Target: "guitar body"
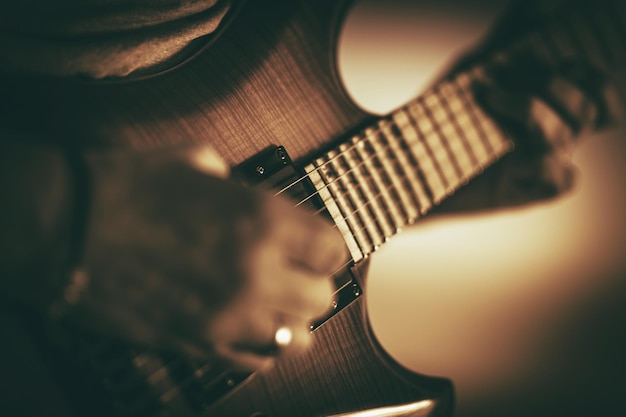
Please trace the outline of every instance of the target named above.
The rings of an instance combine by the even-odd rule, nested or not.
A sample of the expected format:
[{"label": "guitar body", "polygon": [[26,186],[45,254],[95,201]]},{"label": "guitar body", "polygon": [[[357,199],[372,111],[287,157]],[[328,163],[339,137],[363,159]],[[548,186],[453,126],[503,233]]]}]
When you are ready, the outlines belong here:
[{"label": "guitar body", "polygon": [[[370,409],[403,405],[423,401],[423,405],[416,410],[399,416],[451,416],[453,408],[453,395],[452,386],[448,380],[425,377],[410,371],[396,363],[380,346],[371,331],[367,317],[366,297],[360,297],[315,331],[313,348],[304,356],[278,362],[269,372],[258,373],[246,384],[219,403],[212,411],[217,416],[252,416],[256,411],[268,416],[324,416]],[[364,285],[366,263],[358,268],[355,274]]]},{"label": "guitar body", "polygon": [[[163,74],[127,81],[54,80],[6,75],[1,88],[10,106],[2,111],[2,123],[18,130],[28,129],[87,148],[147,150],[209,144],[231,165],[239,164],[271,145],[283,145],[295,162],[309,158],[329,147],[335,140],[371,117],[357,108],[342,90],[333,65],[335,31],[342,17],[334,13],[340,8],[331,1],[317,1],[310,4],[291,3],[281,6],[288,10],[279,14],[271,6],[261,10],[253,4],[243,10],[228,30],[191,60]],[[365,297],[359,297],[314,331],[314,347],[305,356],[282,361],[269,371],[257,373],[204,410],[212,416],[241,416],[302,417],[331,415],[359,410],[425,401],[420,408],[400,415],[450,415],[452,408],[452,388],[448,380],[425,377],[406,370],[387,355],[377,342],[368,325]],[[111,415],[113,409],[106,409],[101,397],[93,400],[91,395],[98,390],[98,381],[83,379],[78,368],[67,365],[45,348],[43,337],[37,336],[43,355],[53,368],[53,374],[70,381],[63,389],[70,403],[78,398],[77,415]],[[200,414],[179,398],[165,408],[165,415],[183,416]],[[364,288],[367,262],[361,262],[353,272],[357,282]]]},{"label": "guitar body", "polygon": [[[224,33],[215,40],[207,40],[207,48],[181,65],[163,73],[137,80],[93,82],[79,79],[55,80],[6,76],[2,87],[10,105],[2,113],[3,123],[22,129],[26,126],[46,132],[53,132],[61,139],[89,147],[147,149],[169,148],[187,145],[211,144],[230,165],[236,165],[270,145],[276,144],[285,146],[294,161],[316,151],[367,117],[343,92],[334,68],[334,45],[330,43],[340,18],[335,12],[340,8],[332,2],[290,2],[273,0],[265,7],[247,4]],[[32,127],[35,116],[40,123]],[[279,9],[270,6],[274,3],[280,3]]]},{"label": "guitar body", "polygon": [[[385,188],[380,192],[382,204],[406,208],[388,226],[389,235],[416,219],[509,150],[506,137],[476,105],[468,91],[472,78],[471,71],[437,85],[428,95],[378,121],[354,105],[341,86],[334,65],[336,35],[346,9],[331,0],[301,1],[272,0],[261,6],[251,0],[223,34],[205,39],[207,48],[198,47],[191,59],[165,72],[128,80],[62,80],[2,74],[0,123],[3,127],[42,136],[42,140],[70,143],[83,148],[148,150],[169,149],[190,145],[210,145],[232,166],[238,166],[273,145],[283,145],[298,167],[306,169],[324,153],[330,172],[375,158],[385,161],[361,176],[383,181],[388,166],[401,167],[408,176],[397,176],[395,180],[406,180],[400,194],[409,187],[416,192],[400,202]],[[174,365],[159,352],[137,352],[135,347],[113,345],[114,355],[104,362],[89,353],[104,350],[109,355],[108,342],[87,344],[81,353],[51,342],[47,336],[56,332],[42,324],[26,320],[41,358],[23,364],[47,363],[77,415],[125,416],[318,417],[379,408],[378,416],[448,416],[453,408],[451,383],[444,379],[426,377],[407,370],[386,354],[375,338],[368,322],[365,275],[368,260],[363,260],[350,272],[358,290],[355,298],[314,331],[314,347],[304,356],[278,362],[273,368],[240,380],[227,377],[222,395],[214,396],[214,389],[203,391],[202,368],[193,369],[180,379]],[[575,9],[525,39],[551,62],[578,57],[591,57],[594,62],[620,63],[626,33],[615,11],[625,10],[616,2],[606,0],[600,8],[584,2],[582,11],[606,22],[597,31],[589,30],[591,42],[579,42],[580,10]],[[360,214],[370,226],[367,238],[355,236],[349,249],[365,259],[388,234],[378,233],[373,225],[379,219],[364,210]],[[23,383],[25,376],[3,371],[4,382],[14,388],[28,385],[30,398],[49,398],[52,391],[41,383]],[[155,402],[138,408],[116,407],[122,396],[131,403],[144,402],[146,390],[166,382],[170,384],[153,396]],[[42,415],[37,401],[26,405],[2,407],[10,415]],[[143,374],[145,381],[126,390],[124,382],[110,379],[110,373]],[[5,344],[0,356],[27,355],[17,342]],[[335,149],[344,146],[363,144],[362,150],[339,154]],[[351,135],[374,120],[373,127],[362,138]],[[47,415],[68,415],[62,408],[52,411],[44,404]],[[190,401],[189,385],[201,390],[193,394],[200,401]],[[351,211],[337,203],[333,221],[337,213]],[[460,109],[464,117],[455,118],[451,108]],[[326,179],[314,168],[320,184]],[[367,148],[384,148],[377,155]],[[61,332],[70,339],[84,337]],[[17,366],[6,366],[7,370],[20,372]],[[364,206],[377,198],[360,202]]]}]

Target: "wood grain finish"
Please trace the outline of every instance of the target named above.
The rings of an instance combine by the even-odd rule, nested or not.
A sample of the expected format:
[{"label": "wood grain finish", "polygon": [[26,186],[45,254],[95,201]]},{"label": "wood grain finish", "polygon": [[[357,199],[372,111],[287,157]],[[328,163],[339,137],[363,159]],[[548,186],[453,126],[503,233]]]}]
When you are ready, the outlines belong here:
[{"label": "wood grain finish", "polygon": [[[207,143],[212,144],[230,164],[236,164],[270,144],[284,144],[296,159],[327,143],[365,117],[346,97],[338,86],[330,60],[332,51],[328,44],[331,19],[323,16],[323,6],[334,7],[330,2],[315,4],[316,8],[300,6],[300,2],[282,4],[280,9],[269,5],[255,7],[253,1],[226,32],[206,51],[174,71],[142,80],[123,82],[106,81],[98,82],[70,79],[61,81],[5,75],[1,86],[7,107],[2,113],[3,123],[15,125],[19,129],[34,129],[89,147],[128,147],[140,149]],[[297,12],[297,18],[289,17]]]},{"label": "wood grain finish", "polygon": [[[303,3],[293,2],[286,7],[285,16],[275,14],[276,8],[251,4],[226,33],[207,50],[185,65],[156,77],[124,82],[38,79],[6,74],[0,84],[3,108],[0,114],[3,123],[16,129],[31,130],[85,147],[146,149],[165,148],[195,144],[211,144],[231,164],[238,164],[271,144],[284,145],[294,160],[309,162],[327,150],[355,126],[365,127],[369,117],[354,106],[338,85],[332,63],[334,46],[328,42],[335,22],[328,12],[337,6],[330,0]],[[422,376],[406,370],[384,352],[371,332],[367,319],[365,297],[361,297],[316,331],[314,347],[305,356],[279,362],[275,368],[257,375],[207,411],[208,415],[246,417],[261,413],[274,417],[321,416],[426,399],[433,399],[437,405],[432,416],[449,416],[453,407],[451,383],[446,380]],[[462,126],[453,124],[444,127],[437,116],[453,109],[453,99],[401,109],[392,116],[404,139],[427,138],[422,147],[409,154],[398,154],[390,164],[418,165],[424,169],[411,172],[412,180],[397,197],[390,195],[373,209],[371,218],[360,220],[361,225],[368,227],[367,236],[354,237],[364,256],[404,222],[409,223],[426,207],[436,203],[477,172],[475,168],[492,162],[493,157],[487,146],[466,153]],[[549,58],[554,47],[573,50],[560,56],[567,57],[579,50],[596,49],[551,34],[541,46]],[[379,126],[386,136],[381,138],[366,130],[365,136],[375,137],[373,148],[396,138],[390,126]],[[613,30],[617,35],[606,44],[624,42],[624,27],[620,23],[604,26],[603,31]],[[174,405],[169,414],[177,416],[191,414],[185,405]],[[354,272],[364,288],[366,262],[362,262]],[[384,187],[383,171],[374,166],[373,181]],[[377,225],[375,212],[384,217],[396,212],[384,225]],[[607,46],[601,58],[612,62],[618,61]],[[441,133],[449,140],[451,134],[460,140],[457,144],[441,142]],[[479,140],[493,141],[495,136],[472,133]],[[348,168],[364,155],[355,154],[345,164]],[[601,9],[605,19],[613,16]],[[621,11],[623,6],[608,2]],[[452,152],[465,157],[452,158]],[[431,132],[425,131],[430,122]]]},{"label": "wood grain finish", "polygon": [[[327,147],[346,132],[369,118],[347,98],[337,80],[334,66],[334,30],[341,17],[335,12],[344,10],[332,1],[316,2],[282,2],[283,13],[271,5],[257,6],[252,1],[228,30],[207,50],[174,71],[139,80],[117,81],[60,80],[5,74],[0,85],[3,96],[2,122],[19,130],[30,130],[44,134],[44,140],[73,143],[86,148],[146,150],[209,143],[233,166],[272,144],[284,145],[293,159],[303,160]],[[315,346],[306,356],[281,362],[269,372],[256,374],[216,406],[205,411],[212,416],[247,417],[259,412],[272,417],[318,416],[427,399],[435,399],[435,415],[448,415],[452,405],[452,390],[448,381],[423,377],[404,369],[384,353],[369,330],[366,317],[365,301],[362,297],[315,331]],[[60,379],[67,382],[66,392],[79,414],[104,415],[115,413],[97,387],[107,378],[81,373],[83,365],[71,366],[74,353],[48,349],[44,354]],[[122,354],[114,356],[115,366],[135,367],[134,372],[156,368],[150,379],[161,385],[171,383],[161,376],[162,359],[148,353],[136,354],[122,347]],[[154,413],[174,416],[197,415],[178,391],[167,391],[167,407]],[[39,343],[44,346],[43,329],[39,328]]]},{"label": "wood grain finish", "polygon": [[[448,380],[425,377],[409,371],[390,358],[380,346],[371,332],[366,313],[366,299],[362,296],[317,330],[314,334],[314,346],[305,356],[279,362],[276,367],[266,373],[259,373],[250,381],[209,411],[216,416],[252,416],[256,411],[272,417],[284,416],[299,417],[324,416],[332,414],[406,403],[424,399],[431,399],[437,404],[431,416],[451,416],[453,405],[452,386]],[[363,286],[368,262],[363,262],[356,268],[355,275]]]}]

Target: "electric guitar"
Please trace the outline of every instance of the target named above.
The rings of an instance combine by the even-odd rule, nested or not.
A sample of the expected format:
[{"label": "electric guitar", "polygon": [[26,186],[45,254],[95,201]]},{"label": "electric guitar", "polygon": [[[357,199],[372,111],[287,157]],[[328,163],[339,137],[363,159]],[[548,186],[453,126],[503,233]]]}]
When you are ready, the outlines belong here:
[{"label": "electric guitar", "polygon": [[[14,79],[15,85],[29,85],[11,98],[16,105],[2,116],[9,123],[20,123],[24,109],[43,120],[40,126],[82,146],[145,149],[187,144],[210,144],[233,168],[233,173],[246,183],[276,187],[328,216],[342,233],[352,257],[352,264],[336,278],[337,290],[333,312],[312,325],[315,346],[303,356],[281,361],[271,370],[250,375],[237,373],[217,361],[203,361],[163,352],[153,352],[100,339],[94,335],[70,333],[31,322],[44,355],[77,415],[287,417],[342,416],[450,416],[454,407],[451,381],[417,374],[400,366],[381,348],[369,327],[365,300],[367,259],[392,236],[422,218],[434,207],[512,149],[510,138],[478,107],[469,88],[481,70],[478,65],[452,73],[411,102],[382,117],[374,117],[357,108],[342,88],[333,66],[334,43],[345,9],[328,0],[294,3],[278,11],[250,4],[242,10],[227,30],[189,60],[161,74],[124,81],[91,82],[78,80]],[[587,59],[601,66],[611,66],[622,60],[626,44],[623,4],[615,0],[591,6],[586,1],[566,6],[548,20],[538,20],[526,33],[497,48],[503,53],[530,48],[552,64],[568,58]],[[48,342],[47,334],[61,332],[60,343]]]}]

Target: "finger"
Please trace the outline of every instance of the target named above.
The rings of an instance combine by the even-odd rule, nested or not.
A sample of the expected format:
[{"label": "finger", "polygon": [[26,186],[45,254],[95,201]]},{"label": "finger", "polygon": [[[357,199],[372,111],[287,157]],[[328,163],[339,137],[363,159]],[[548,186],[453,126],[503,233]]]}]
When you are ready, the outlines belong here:
[{"label": "finger", "polygon": [[514,137],[524,137],[524,141],[517,140],[517,143],[524,149],[536,152],[547,151],[551,148],[558,148],[564,150],[569,149],[573,135],[573,129],[553,108],[540,98],[526,93],[516,92],[496,86],[485,88],[480,86],[478,99],[485,109],[489,113],[497,119],[503,121],[505,126],[513,129]]},{"label": "finger", "polygon": [[289,357],[299,355],[303,353],[311,347],[313,340],[310,328],[311,322],[309,321],[304,321],[296,317],[284,315],[282,318],[283,323],[281,327],[289,333],[291,337],[287,343],[281,344],[281,347],[278,352],[278,357]]},{"label": "finger", "polygon": [[280,248],[288,254],[291,261],[295,266],[323,275],[329,275],[337,271],[349,258],[347,249],[339,232],[323,219],[299,207],[294,207],[292,203],[280,198],[271,198],[266,207],[266,231],[263,244],[275,242],[279,243]]},{"label": "finger", "polygon": [[334,287],[333,280],[326,276],[317,275],[306,272],[301,269],[291,269],[285,272],[285,279],[281,281],[280,287],[276,292],[272,304],[276,310],[291,316],[300,318],[304,321],[311,322],[327,313],[330,310],[334,291]]},{"label": "finger", "polygon": [[291,224],[285,223],[279,226],[278,234],[290,262],[295,266],[319,275],[327,277],[334,273],[348,261],[349,257],[344,241],[338,231],[319,219],[311,219],[304,223]]},{"label": "finger", "polygon": [[483,81],[501,86],[511,91],[522,92],[530,94],[537,94],[541,92],[550,80],[554,77],[555,71],[548,64],[529,53],[521,53],[510,55],[497,55],[489,64],[484,67],[483,77]]},{"label": "finger", "polygon": [[581,88],[564,78],[560,77],[555,77],[550,81],[546,87],[544,98],[553,110],[558,113],[563,120],[567,123],[572,131],[577,134],[584,130],[591,129],[597,124],[598,114],[598,106],[595,101],[588,96]]},{"label": "finger", "polygon": [[[293,356],[303,352],[312,344],[312,338],[309,327],[310,323],[299,318],[282,314],[269,310],[251,315],[245,323],[239,320],[238,327],[229,329],[228,336],[223,336],[215,346],[215,352],[223,358],[231,362],[236,366],[246,369],[255,369],[266,366],[271,363],[268,359],[285,356]],[[281,329],[281,339],[277,340],[277,331]],[[289,339],[283,338],[286,331]]]},{"label": "finger", "polygon": [[572,188],[575,181],[575,169],[569,162],[569,158],[553,151],[535,157],[531,159],[513,154],[504,166],[496,194],[501,195],[505,204],[517,205],[532,201],[549,199]]},{"label": "finger", "polygon": [[215,353],[228,362],[236,369],[244,371],[256,371],[271,366],[275,360],[275,356],[258,354],[253,351],[249,350],[236,349],[229,345],[225,344],[216,345]]},{"label": "finger", "polygon": [[234,367],[244,370],[256,370],[270,365],[273,358],[267,348],[273,341],[276,326],[274,316],[256,311],[247,315],[237,312],[229,312],[221,317],[214,320],[211,327],[207,332],[210,340],[214,340],[213,350],[219,357],[231,363]]},{"label": "finger", "polygon": [[606,75],[588,63],[583,61],[573,60],[567,60],[559,65],[558,71],[560,75],[583,91],[586,97],[594,103],[596,112],[594,129],[607,125],[611,121],[610,100],[607,94],[611,89],[608,81]]},{"label": "finger", "polygon": [[282,250],[280,243],[270,242],[258,246],[249,256],[247,263],[251,279],[249,281],[250,285],[247,289],[247,293],[254,303],[264,308],[272,308],[283,313],[310,321],[323,315],[330,307],[334,287],[333,282],[329,274],[320,274],[293,264],[288,253]]}]

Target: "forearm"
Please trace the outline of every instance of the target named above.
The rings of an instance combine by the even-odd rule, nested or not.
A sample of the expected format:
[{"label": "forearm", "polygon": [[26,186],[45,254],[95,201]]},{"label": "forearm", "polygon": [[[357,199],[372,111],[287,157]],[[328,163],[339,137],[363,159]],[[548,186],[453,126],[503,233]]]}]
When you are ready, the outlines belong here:
[{"label": "forearm", "polygon": [[60,275],[69,257],[69,239],[72,187],[65,157],[60,150],[19,138],[15,135],[1,132],[0,145],[0,225],[0,291],[5,299],[38,309],[44,308],[52,297],[51,288],[61,279]]}]

